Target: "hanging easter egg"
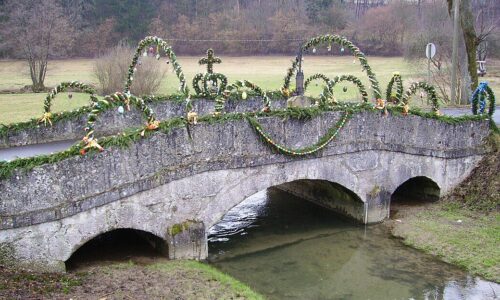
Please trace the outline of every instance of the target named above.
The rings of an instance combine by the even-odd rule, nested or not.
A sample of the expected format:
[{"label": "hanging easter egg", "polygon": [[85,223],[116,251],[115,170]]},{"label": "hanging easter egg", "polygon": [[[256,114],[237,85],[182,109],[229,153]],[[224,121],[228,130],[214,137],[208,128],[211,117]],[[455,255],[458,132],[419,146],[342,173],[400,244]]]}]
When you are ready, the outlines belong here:
[{"label": "hanging easter egg", "polygon": [[124,107],[123,106],[119,106],[118,108],[118,112],[121,116],[124,112]]},{"label": "hanging easter egg", "polygon": [[317,49],[316,51],[316,48],[313,48],[312,51],[314,53],[316,53]]},{"label": "hanging easter egg", "polygon": [[329,53],[331,51],[332,47],[331,45],[328,45],[327,50]]},{"label": "hanging easter egg", "polygon": [[347,92],[347,87],[345,85],[343,88],[343,92]]},{"label": "hanging easter egg", "polygon": [[156,59],[159,60],[160,58],[160,54],[156,54]]},{"label": "hanging easter egg", "polygon": [[243,90],[241,97],[244,101],[245,100],[247,99],[247,93],[244,91]]},{"label": "hanging easter egg", "polygon": [[346,50],[344,48],[343,46],[340,50],[342,53]]}]

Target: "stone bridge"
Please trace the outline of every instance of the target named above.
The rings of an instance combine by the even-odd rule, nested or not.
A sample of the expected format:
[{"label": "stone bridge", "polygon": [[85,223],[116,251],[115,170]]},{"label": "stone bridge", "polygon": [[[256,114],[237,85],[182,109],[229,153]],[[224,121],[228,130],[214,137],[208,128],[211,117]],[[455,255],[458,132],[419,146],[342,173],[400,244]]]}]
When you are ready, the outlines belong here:
[{"label": "stone bridge", "polygon": [[[301,157],[292,157],[274,152],[259,139],[253,127],[244,119],[228,119],[223,122],[204,122],[174,129],[168,133],[156,132],[125,147],[112,147],[103,152],[71,157],[54,163],[38,166],[28,171],[15,170],[12,176],[0,180],[0,252],[2,260],[45,270],[65,271],[65,263],[77,249],[95,237],[115,229],[135,229],[156,236],[156,245],[167,253],[170,258],[187,258],[204,259],[207,255],[206,233],[226,212],[252,194],[276,186],[365,224],[380,222],[389,216],[391,196],[402,184],[413,178],[422,178],[437,185],[442,194],[446,194],[466,177],[485,153],[484,140],[489,132],[489,121],[467,121],[456,125],[433,119],[414,116],[384,116],[374,111],[365,111],[354,114],[332,142],[317,154]],[[338,121],[343,112],[324,112],[309,120],[285,119],[278,117],[259,117],[259,123],[278,142],[296,149],[313,143]]]}]

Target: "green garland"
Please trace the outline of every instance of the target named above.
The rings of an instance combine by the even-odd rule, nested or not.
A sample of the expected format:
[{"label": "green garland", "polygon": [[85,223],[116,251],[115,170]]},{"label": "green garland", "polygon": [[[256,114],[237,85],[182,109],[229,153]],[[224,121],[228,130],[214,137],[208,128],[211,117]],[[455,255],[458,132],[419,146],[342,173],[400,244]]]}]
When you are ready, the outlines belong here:
[{"label": "green garland", "polygon": [[481,83],[477,90],[473,94],[471,99],[472,105],[472,111],[474,115],[478,115],[479,98],[482,97],[486,97],[489,101],[488,114],[490,117],[494,115],[495,110],[496,102],[494,93],[491,88],[487,84],[483,83]]},{"label": "green garland", "polygon": [[100,114],[108,108],[112,103],[125,105],[129,111],[130,107],[131,103],[140,110],[147,121],[147,124],[142,133],[143,133],[147,130],[156,130],[160,124],[155,118],[154,113],[150,107],[146,104],[142,98],[139,98],[132,95],[117,92],[113,94],[105,96],[103,100],[97,100],[91,103],[92,108],[88,115],[88,119],[85,128],[86,134],[83,140],[85,145],[81,150],[82,155],[86,153],[88,148],[96,148],[102,151],[103,147],[97,143],[97,140],[94,135],[94,126],[98,116]]},{"label": "green garland", "polygon": [[[401,76],[399,73],[395,72],[394,74],[393,72],[393,76],[389,82],[386,91],[386,99],[388,102],[392,100],[394,101],[391,101],[395,104],[399,104],[402,100],[403,92],[403,85]],[[394,83],[396,83],[396,92],[394,97],[392,96],[392,92]]]},{"label": "green garland", "polygon": [[[194,77],[192,83],[193,88],[198,96],[207,97],[215,97],[221,94],[225,89],[227,85],[227,77],[220,73],[213,73],[213,64],[219,64],[223,62],[219,57],[215,57],[213,49],[207,49],[207,58],[201,58],[198,63],[201,65],[207,64],[207,70],[205,74],[198,73]],[[208,86],[207,83],[209,80],[216,83],[217,89],[214,93]],[[200,81],[201,81],[203,88],[200,88]],[[216,82],[220,81],[220,83]]]},{"label": "green garland", "polygon": [[62,92],[67,91],[67,89],[76,89],[85,93],[90,94],[91,103],[97,101],[96,92],[92,87],[83,83],[76,81],[72,81],[70,82],[62,82],[49,92],[45,99],[44,104],[44,115],[39,120],[39,122],[43,122],[46,126],[48,124],[52,125],[52,118],[51,105],[53,100],[55,99],[56,95]]},{"label": "green garland", "polygon": [[125,86],[123,93],[130,94],[130,88],[132,84],[133,80],[133,76],[136,70],[136,66],[139,62],[139,58],[142,54],[143,50],[148,46],[153,44],[157,46],[157,59],[161,58],[160,57],[160,49],[167,55],[180,82],[179,91],[187,96],[189,94],[189,90],[186,84],[185,76],[174,52],[167,42],[158,37],[154,36],[148,36],[139,42],[139,43],[129,68]]},{"label": "green garland", "polygon": [[[379,86],[376,76],[369,65],[367,60],[363,52],[351,42],[346,38],[341,36],[335,35],[323,35],[310,39],[306,44],[302,46],[302,50],[306,51],[311,48],[323,43],[327,43],[330,45],[333,43],[340,45],[340,46],[348,48],[353,54],[360,62],[363,70],[367,73],[375,98],[378,99],[382,97]],[[298,55],[292,65],[292,67],[288,69],[287,75],[286,75],[282,89],[282,91],[288,91],[290,83],[291,78],[296,71],[298,63]]]},{"label": "green garland", "polygon": [[365,87],[361,81],[360,79],[353,75],[340,75],[342,76],[338,76],[334,77],[334,79],[330,81],[328,86],[328,90],[329,95],[325,95],[326,97],[330,96],[330,98],[333,94],[333,89],[336,84],[343,81],[347,81],[351,82],[357,86],[360,93],[362,97],[363,102],[366,103],[369,101],[368,98],[368,94]]},{"label": "green garland", "polygon": [[272,148],[276,150],[280,153],[293,156],[304,156],[313,154],[321,150],[325,147],[337,136],[339,132],[343,127],[348,119],[350,118],[351,114],[349,110],[346,110],[340,120],[332,127],[328,129],[327,133],[320,138],[314,145],[302,148],[296,149],[289,148],[285,146],[279,144],[273,140],[269,134],[263,131],[262,126],[255,118],[248,116],[246,117],[250,123],[261,138],[264,141]]},{"label": "green garland", "polygon": [[[256,96],[261,97],[264,104],[262,111],[266,112],[270,111],[270,100],[266,93],[260,87],[253,83],[247,80],[237,80],[236,82],[228,86],[222,95],[216,98],[216,114],[222,114],[224,107],[224,103],[228,100],[232,93],[237,92],[243,88],[248,88],[255,93]],[[242,98],[246,98],[247,95],[246,92],[242,92]]]},{"label": "green garland", "polygon": [[[309,119],[326,111],[343,111],[350,114],[348,118],[357,113],[365,112],[380,113],[373,106],[364,103],[354,105],[348,104],[331,107],[326,109],[315,107],[300,109],[294,109],[278,110],[267,112],[241,113],[232,113],[219,116],[212,116],[208,115],[200,117],[198,121],[211,124],[234,120],[241,120],[249,117],[272,116],[283,118]],[[4,179],[10,177],[15,170],[27,171],[39,166],[50,163],[55,163],[80,154],[85,143],[79,142],[66,150],[47,155],[16,159],[8,162],[4,161],[0,161],[0,179]],[[142,127],[129,130],[119,135],[104,137],[99,141],[103,148],[115,147],[126,148],[133,142],[151,136],[154,131],[146,131]],[[459,124],[463,122],[484,120],[487,116],[483,115],[468,115],[459,117],[447,116],[441,116],[434,113],[424,112],[418,109],[411,109],[410,114],[426,118],[434,119],[449,124]],[[176,117],[160,122],[157,130],[167,134],[174,128],[181,128],[187,125],[187,119],[180,117]],[[328,133],[314,145],[306,148],[315,148],[323,143],[331,137]],[[388,110],[395,115],[400,114],[401,107],[388,107]],[[89,150],[91,153],[97,149],[91,148]],[[300,149],[292,151],[302,153]],[[336,130],[335,126],[328,131]],[[108,104],[113,105],[114,101]],[[254,123],[256,126],[261,124]]]},{"label": "green garland", "polygon": [[430,85],[425,82],[417,82],[410,85],[410,86],[404,94],[402,99],[402,103],[405,105],[409,105],[409,103],[410,97],[416,93],[417,89],[423,89],[427,94],[432,103],[432,108],[435,113],[439,114],[439,103],[437,95],[434,87]]}]

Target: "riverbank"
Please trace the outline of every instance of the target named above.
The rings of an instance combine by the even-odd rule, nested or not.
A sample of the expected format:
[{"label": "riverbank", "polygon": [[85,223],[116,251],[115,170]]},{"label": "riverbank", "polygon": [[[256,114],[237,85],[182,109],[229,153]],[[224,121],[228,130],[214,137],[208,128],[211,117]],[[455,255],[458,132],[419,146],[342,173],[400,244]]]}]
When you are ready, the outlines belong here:
[{"label": "riverbank", "polygon": [[259,295],[252,291],[249,287],[227,275],[203,263],[192,261],[169,261],[165,259],[155,259],[155,261],[146,261],[112,264],[86,267],[82,270],[65,274],[45,274],[35,273],[24,270],[14,270],[0,267],[0,299],[149,299],[264,299]]},{"label": "riverbank", "polygon": [[500,235],[500,216],[499,212],[485,213],[470,210],[442,202],[416,207],[406,207],[399,212],[396,218],[388,221],[393,236],[403,239],[405,244],[433,255],[444,261],[458,266],[473,274],[478,275],[492,281],[500,283],[500,249],[499,245]]},{"label": "riverbank", "polygon": [[474,274],[479,275],[491,281],[500,282],[500,215],[499,211],[500,201],[500,176],[498,172],[500,168],[500,134],[492,134],[488,143],[491,153],[486,156],[472,172],[470,176],[457,188],[438,202],[424,205],[397,205],[393,207],[396,212],[388,223],[394,236],[402,238],[405,244],[436,256],[444,261],[461,267]]}]

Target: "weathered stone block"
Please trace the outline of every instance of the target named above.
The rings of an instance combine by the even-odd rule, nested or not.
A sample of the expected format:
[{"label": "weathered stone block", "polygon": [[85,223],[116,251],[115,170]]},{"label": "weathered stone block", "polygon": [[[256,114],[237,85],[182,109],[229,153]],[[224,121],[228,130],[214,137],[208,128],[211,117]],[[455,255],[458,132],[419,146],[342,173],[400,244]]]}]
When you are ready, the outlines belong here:
[{"label": "weathered stone block", "polygon": [[166,238],[168,246],[168,251],[169,259],[187,259],[202,260],[207,258],[208,254],[206,233],[204,224],[201,222],[190,220],[173,225],[167,229],[167,233]]}]

